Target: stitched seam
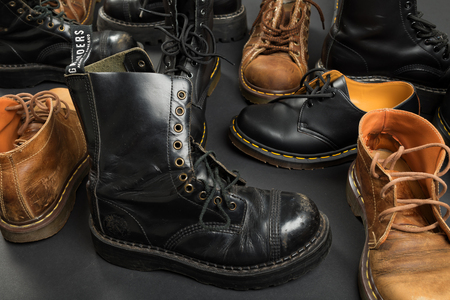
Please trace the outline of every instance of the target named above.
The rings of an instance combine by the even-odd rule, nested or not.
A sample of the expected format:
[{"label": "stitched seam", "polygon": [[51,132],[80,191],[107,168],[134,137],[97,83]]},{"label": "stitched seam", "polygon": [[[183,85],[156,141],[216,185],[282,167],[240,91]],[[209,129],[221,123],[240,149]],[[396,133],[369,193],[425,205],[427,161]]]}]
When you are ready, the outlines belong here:
[{"label": "stitched seam", "polygon": [[240,9],[236,12],[230,14],[222,15],[214,15],[213,20],[218,20],[231,19],[240,15],[244,13],[245,8],[243,4]]},{"label": "stitched seam", "polygon": [[440,106],[438,109],[438,116],[439,120],[447,134],[448,135],[450,136],[450,133],[447,128],[444,124],[442,118],[441,119]]},{"label": "stitched seam", "polygon": [[30,219],[31,219],[34,217],[27,206],[26,205],[24,201],[22,193],[20,192],[20,188],[17,176],[16,168],[15,168],[12,156],[10,156],[8,157],[11,165],[11,171],[13,172],[14,178],[14,182],[16,190],[16,193],[19,199],[20,205],[21,203],[22,208]]},{"label": "stitched seam", "polygon": [[79,172],[80,168],[84,165],[88,158],[87,156],[84,160],[78,167],[69,179],[62,192],[60,196],[56,205],[48,215],[44,218],[31,224],[23,225],[17,225],[9,224],[2,220],[0,220],[3,223],[10,227],[21,228],[25,228],[33,226],[42,222],[49,218],[54,212],[57,209],[61,202],[63,197],[65,194],[68,187],[72,181],[75,175]]},{"label": "stitched seam", "polygon": [[203,142],[206,135],[206,122],[204,122],[203,125],[203,132],[202,137],[200,143],[200,145],[203,145]]},{"label": "stitched seam", "polygon": [[219,64],[219,58],[217,58],[216,63],[214,70],[213,70],[211,75],[210,78],[214,78],[212,77],[214,76],[216,71],[217,71]]},{"label": "stitched seam", "polygon": [[292,156],[279,153],[268,150],[249,141],[241,136],[237,131],[235,127],[235,119],[233,119],[233,129],[237,136],[247,144],[271,154],[288,158],[291,158],[301,160],[309,160],[322,159],[326,159],[331,157],[335,157],[349,152],[354,151],[358,148],[355,147],[344,151],[329,155],[325,156],[313,157],[304,157]]},{"label": "stitched seam", "polygon": [[367,254],[366,269],[366,276],[369,287],[372,293],[376,300],[377,298],[378,300],[377,296],[376,296],[374,291],[370,282],[368,271],[368,263],[369,261],[370,249]]},{"label": "stitched seam", "polygon": [[3,192],[3,172],[1,164],[0,165],[0,203],[2,211],[6,219],[6,214],[7,212],[5,206]]}]

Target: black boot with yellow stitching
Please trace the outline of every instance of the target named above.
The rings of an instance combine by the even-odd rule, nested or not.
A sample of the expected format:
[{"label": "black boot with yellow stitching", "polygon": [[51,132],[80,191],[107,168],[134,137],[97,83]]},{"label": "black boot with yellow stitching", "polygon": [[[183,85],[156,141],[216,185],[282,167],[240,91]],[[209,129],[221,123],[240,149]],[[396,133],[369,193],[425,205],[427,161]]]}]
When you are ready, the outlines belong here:
[{"label": "black boot with yellow stitching", "polygon": [[322,69],[313,69],[304,76],[298,94],[279,98],[266,105],[251,106],[247,107],[231,121],[229,135],[234,145],[247,154],[267,163],[277,166],[292,169],[311,169],[327,167],[343,163],[354,159],[356,152],[356,145],[359,119],[368,111],[381,108],[394,108],[419,113],[420,104],[414,87],[410,83],[400,81],[383,83],[362,83],[354,81],[346,77],[338,71],[329,71],[308,82],[304,80],[309,75]]}]

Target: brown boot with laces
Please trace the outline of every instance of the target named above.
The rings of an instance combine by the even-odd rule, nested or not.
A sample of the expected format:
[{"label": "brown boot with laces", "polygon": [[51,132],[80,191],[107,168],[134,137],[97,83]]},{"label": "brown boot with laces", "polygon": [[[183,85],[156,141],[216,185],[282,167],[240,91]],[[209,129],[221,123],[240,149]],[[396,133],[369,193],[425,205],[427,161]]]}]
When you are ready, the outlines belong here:
[{"label": "brown boot with laces", "polygon": [[324,18],[320,7],[314,2],[310,0],[293,0],[289,1],[273,0],[266,0],[262,2],[259,14],[253,24],[250,38],[244,47],[242,59],[240,67],[239,82],[242,95],[251,102],[257,104],[266,103],[278,97],[294,94],[300,87],[300,81],[308,69],[308,38],[311,8],[311,4],[317,8],[323,24]]},{"label": "brown boot with laces", "polygon": [[[441,178],[450,168],[449,164],[441,171],[446,154],[450,154],[450,148],[444,142],[437,130],[427,121],[418,115],[404,111],[388,109],[370,111],[360,120],[357,159],[350,167],[347,186],[347,198],[354,214],[361,217],[366,228],[366,239],[360,263],[358,279],[362,299],[379,300],[432,299],[450,299],[450,291],[448,287],[450,283],[450,229],[445,222],[449,215],[450,206],[439,200],[448,187]],[[441,205],[447,210],[444,216],[441,215]],[[438,192],[440,183],[443,191]]]},{"label": "brown boot with laces", "polygon": [[[40,92],[35,95],[24,93],[16,95],[8,95],[0,97],[0,230],[6,240],[19,243],[35,241],[47,238],[57,233],[65,224],[73,207],[77,188],[89,170],[86,144],[76,111],[69,109],[71,100],[66,89],[56,89],[55,92],[48,91]],[[65,102],[57,95],[64,95]]]}]

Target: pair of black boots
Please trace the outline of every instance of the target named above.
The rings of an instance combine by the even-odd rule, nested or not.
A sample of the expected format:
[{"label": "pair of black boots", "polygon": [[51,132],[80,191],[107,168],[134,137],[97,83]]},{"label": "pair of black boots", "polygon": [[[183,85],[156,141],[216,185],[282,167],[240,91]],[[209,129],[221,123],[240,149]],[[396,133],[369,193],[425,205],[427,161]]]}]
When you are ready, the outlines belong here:
[{"label": "pair of black boots", "polygon": [[147,271],[161,269],[176,272],[193,278],[203,283],[231,289],[257,289],[281,284],[296,278],[310,270],[326,257],[331,244],[331,232],[327,217],[319,211],[313,202],[302,194],[247,187],[236,171],[230,172],[215,158],[213,152],[204,150],[206,127],[204,113],[206,97],[212,92],[219,76],[219,60],[214,53],[214,41],[212,31],[212,0],[175,1],[167,0],[164,29],[166,33],[159,73],[155,73],[151,62],[143,49],[135,48],[119,53],[83,68],[84,56],[79,57],[68,69],[66,80],[84,128],[91,165],[87,187],[91,210],[90,227],[96,251],[107,261],[127,268]]}]

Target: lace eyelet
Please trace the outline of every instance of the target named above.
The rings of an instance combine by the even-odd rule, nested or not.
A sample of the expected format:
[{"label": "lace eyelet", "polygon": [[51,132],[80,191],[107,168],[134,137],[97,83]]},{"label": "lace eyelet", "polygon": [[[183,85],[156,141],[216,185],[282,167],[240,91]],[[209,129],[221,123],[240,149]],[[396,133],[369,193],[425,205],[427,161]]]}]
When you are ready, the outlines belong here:
[{"label": "lace eyelet", "polygon": [[204,27],[204,22],[202,22],[198,25],[201,27]]},{"label": "lace eyelet", "polygon": [[439,49],[435,46],[434,48],[433,46],[433,50],[436,54],[437,53],[441,50]]},{"label": "lace eyelet", "polygon": [[206,191],[201,191],[198,196],[200,200],[204,201],[205,199],[206,201],[207,195]]},{"label": "lace eyelet", "polygon": [[194,190],[194,188],[192,184],[186,184],[184,188],[185,192],[188,193],[192,193]]},{"label": "lace eyelet", "polygon": [[179,133],[183,131],[183,125],[178,123],[174,125],[174,128],[175,132]]},{"label": "lace eyelet", "polygon": [[17,11],[18,14],[23,14],[24,13],[24,9],[23,8],[19,8]]},{"label": "lace eyelet", "polygon": [[54,23],[50,22],[47,24],[48,28],[53,28],[54,27]]},{"label": "lace eyelet", "polygon": [[185,111],[184,108],[180,106],[181,107],[177,107],[175,111],[176,115],[180,116],[184,115]]},{"label": "lace eyelet", "polygon": [[145,61],[141,60],[138,61],[138,66],[142,68],[144,68],[146,64]]},{"label": "lace eyelet", "polygon": [[191,65],[193,66],[197,66],[199,64],[197,62],[193,61],[191,61]]},{"label": "lace eyelet", "polygon": [[205,13],[205,9],[201,9],[201,12],[200,10],[201,15],[205,15],[206,11]]},{"label": "lace eyelet", "polygon": [[299,46],[299,43],[298,42],[294,42],[292,43],[296,46]]},{"label": "lace eyelet", "polygon": [[15,7],[16,5],[15,1],[11,1],[8,3],[10,5],[8,6]]},{"label": "lace eyelet", "polygon": [[232,211],[236,210],[237,206],[238,205],[234,202],[231,202],[230,205],[232,207],[228,208]]},{"label": "lace eyelet", "polygon": [[178,91],[177,96],[180,100],[182,100],[186,99],[187,94],[186,93],[185,91]]},{"label": "lace eyelet", "polygon": [[216,196],[214,199],[214,204],[216,205],[220,205],[222,202],[222,198],[220,196]]},{"label": "lace eyelet", "polygon": [[187,174],[185,173],[181,173],[178,177],[179,180],[183,182],[185,182],[188,178]]},{"label": "lace eyelet", "polygon": [[173,148],[176,150],[180,150],[181,149],[183,145],[182,142],[177,140],[177,142],[176,140],[173,144]]},{"label": "lace eyelet", "polygon": [[26,20],[29,21],[31,21],[33,17],[32,16],[31,14],[30,14],[26,16]]},{"label": "lace eyelet", "polygon": [[62,25],[58,27],[59,32],[60,31],[64,31],[64,29],[65,29],[63,25]]},{"label": "lace eyelet", "polygon": [[299,57],[300,56],[300,52],[298,51],[296,51],[294,55],[297,57]]},{"label": "lace eyelet", "polygon": [[179,157],[179,159],[178,157],[175,161],[175,165],[178,167],[182,167],[183,166],[185,162],[184,159]]},{"label": "lace eyelet", "polygon": [[193,76],[192,72],[191,74],[190,72],[188,75],[188,78],[192,78]]},{"label": "lace eyelet", "polygon": [[37,24],[41,25],[45,22],[41,19],[39,20],[37,20]]},{"label": "lace eyelet", "polygon": [[405,6],[404,4],[405,9],[409,10],[410,8],[411,10],[412,5],[411,1],[406,1]]}]

